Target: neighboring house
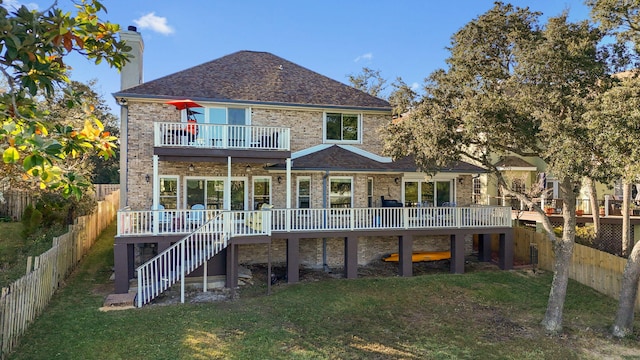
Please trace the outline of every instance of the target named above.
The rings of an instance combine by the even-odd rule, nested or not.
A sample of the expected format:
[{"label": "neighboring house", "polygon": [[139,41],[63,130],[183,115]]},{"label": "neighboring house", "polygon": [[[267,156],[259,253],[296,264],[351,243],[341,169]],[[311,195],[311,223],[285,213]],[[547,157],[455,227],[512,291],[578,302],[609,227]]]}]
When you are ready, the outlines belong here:
[{"label": "neighboring house", "polygon": [[[418,169],[410,158],[395,162],[381,154],[383,143],[377,131],[391,121],[390,103],[266,52],[242,51],[148,82],[142,83],[142,39],[133,28],[121,35],[134,50],[135,59],[122,71],[122,89],[114,95],[121,106],[121,180],[123,209],[118,213],[118,234],[115,241],[116,292],[128,292],[130,279],[137,277],[140,285],[139,306],[187,273],[198,275],[226,274],[227,286],[237,286],[237,263],[286,261],[288,282],[297,282],[299,265],[315,267],[326,265],[344,267],[346,277],[356,277],[357,265],[379,260],[385,253],[400,252],[400,274],[411,276],[411,251],[452,250],[452,272],[464,272],[464,256],[471,252],[473,234],[479,236],[481,259],[488,260],[490,247],[483,234],[501,234],[501,268],[512,267],[511,210],[504,207],[470,207],[473,201],[472,179],[484,170],[464,162],[429,177]],[[189,99],[201,107],[179,110],[166,102]],[[187,117],[196,117],[197,131],[187,131]],[[159,254],[152,264],[134,269]]]},{"label": "neighboring house", "polygon": [[[561,227],[564,223],[562,216],[563,201],[560,197],[560,182],[552,173],[548,173],[546,164],[540,158],[532,156],[524,157],[513,155],[509,155],[498,158],[494,165],[502,174],[507,184],[512,190],[529,194],[539,192],[541,187],[547,190],[533,199],[545,210],[553,227]],[[619,255],[622,251],[621,235],[622,231],[622,184],[618,181],[611,184],[596,183],[597,199],[600,217],[600,237],[596,239],[585,238],[581,240],[600,250]],[[542,231],[542,216],[536,212],[530,211],[528,207],[517,199],[500,193],[494,176],[486,173],[473,178],[474,198],[477,204],[484,205],[488,204],[510,206],[513,210],[513,219],[522,225],[534,227]],[[582,227],[593,224],[593,216],[591,211],[589,191],[588,187],[582,186],[576,198],[576,220],[577,226]],[[630,221],[631,237],[635,242],[640,240],[640,211],[635,203],[640,201],[638,191],[640,184],[632,184],[632,189],[630,201],[632,205]],[[586,237],[587,231],[579,232]]]}]

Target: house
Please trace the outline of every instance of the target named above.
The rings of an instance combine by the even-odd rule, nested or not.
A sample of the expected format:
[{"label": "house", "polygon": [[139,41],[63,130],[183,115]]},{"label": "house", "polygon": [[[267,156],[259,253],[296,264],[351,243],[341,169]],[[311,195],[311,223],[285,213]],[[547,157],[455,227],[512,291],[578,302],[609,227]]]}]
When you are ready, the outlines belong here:
[{"label": "house", "polygon": [[[389,103],[267,52],[240,51],[149,82],[142,82],[143,41],[134,27],[121,34],[134,51],[134,59],[122,72],[122,90],[114,94],[121,107],[121,166],[122,208],[118,214],[118,231],[114,247],[116,292],[128,292],[130,279],[138,278],[139,306],[184,276],[226,275],[227,287],[237,285],[237,263],[286,261],[288,282],[298,282],[299,266],[343,266],[346,278],[357,277],[357,265],[379,260],[382,255],[400,251],[400,275],[411,276],[411,252],[430,250],[452,250],[452,272],[464,272],[464,255],[470,253],[474,234],[480,237],[481,255],[489,260],[488,234],[500,234],[501,268],[510,269],[512,262],[512,233],[509,207],[472,207],[472,179],[484,169],[462,162],[428,177],[408,158],[396,162],[382,155],[378,129],[391,121],[391,108]],[[186,130],[195,123],[195,131]]]},{"label": "house", "polygon": [[[515,191],[525,193],[542,188],[547,190],[533,200],[544,209],[553,227],[562,227],[564,223],[562,215],[563,201],[560,197],[560,181],[553,174],[548,172],[547,167],[543,160],[535,156],[520,156],[512,153],[496,158],[494,165],[501,173],[510,188]],[[621,234],[623,221],[621,212],[623,199],[622,185],[620,181],[609,184],[595,183],[597,195],[597,206],[600,210],[600,237],[596,239],[584,239],[597,249],[614,254],[622,254]],[[495,177],[489,174],[483,174],[473,178],[474,199],[477,204],[486,205],[490,204],[510,206],[513,210],[512,214],[513,220],[525,226],[535,227],[540,231],[544,231],[542,227],[542,216],[536,212],[532,211],[522,202],[515,198],[500,193]],[[577,195],[576,202],[576,224],[580,227],[588,226],[593,224],[593,217],[590,196],[590,189],[583,185]],[[630,214],[630,223],[631,237],[635,242],[640,240],[640,212],[634,207]],[[640,184],[633,184],[630,199],[631,205],[640,198],[639,194]]]}]

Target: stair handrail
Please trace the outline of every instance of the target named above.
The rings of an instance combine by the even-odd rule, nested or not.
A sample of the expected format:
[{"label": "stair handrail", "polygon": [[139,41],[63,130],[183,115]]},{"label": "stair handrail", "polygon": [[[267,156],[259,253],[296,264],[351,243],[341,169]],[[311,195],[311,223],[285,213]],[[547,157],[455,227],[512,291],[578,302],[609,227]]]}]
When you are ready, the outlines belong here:
[{"label": "stair handrail", "polygon": [[[231,226],[227,224],[230,218],[226,211],[217,215],[189,234],[137,268],[136,269],[138,279],[137,306],[141,307],[152,300],[181,279],[181,301],[184,302],[184,276],[227,247]],[[149,275],[156,279],[147,284]],[[185,245],[188,241],[191,245],[188,250]]]}]

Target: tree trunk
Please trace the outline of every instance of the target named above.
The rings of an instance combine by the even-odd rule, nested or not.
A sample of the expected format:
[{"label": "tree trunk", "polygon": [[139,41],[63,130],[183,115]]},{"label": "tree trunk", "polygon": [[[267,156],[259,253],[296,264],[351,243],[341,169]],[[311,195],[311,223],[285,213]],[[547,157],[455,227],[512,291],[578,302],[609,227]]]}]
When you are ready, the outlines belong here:
[{"label": "tree trunk", "polygon": [[576,197],[573,184],[569,179],[564,179],[561,185],[561,189],[563,201],[563,228],[562,239],[553,241],[553,249],[555,257],[554,272],[547,308],[542,324],[546,330],[553,332],[558,332],[562,330],[562,323],[563,311],[569,276],[569,269],[574,245],[576,224],[575,207]]},{"label": "tree trunk", "polygon": [[633,248],[626,264],[622,279],[621,289],[616,317],[612,330],[613,337],[624,337],[630,334],[633,329],[634,313],[634,309],[637,296],[638,284],[640,277],[640,242],[637,242]]},{"label": "tree trunk", "polygon": [[563,239],[557,243],[553,247],[555,255],[554,272],[546,312],[542,324],[546,330],[553,332],[558,332],[562,330],[562,321],[564,304],[566,296],[569,274],[569,267],[573,249],[573,241],[565,241],[563,234]]},{"label": "tree trunk", "polygon": [[593,227],[594,231],[595,239],[599,239],[601,226],[600,225],[599,206],[597,200],[597,190],[595,184],[593,180],[587,177],[585,180],[585,185],[589,190],[589,195],[590,205],[593,221]]},{"label": "tree trunk", "polygon": [[622,217],[622,256],[628,256],[633,245],[633,240],[631,237],[629,201],[630,197],[631,188],[631,184],[627,181],[623,181],[623,186],[622,184],[623,192]]}]

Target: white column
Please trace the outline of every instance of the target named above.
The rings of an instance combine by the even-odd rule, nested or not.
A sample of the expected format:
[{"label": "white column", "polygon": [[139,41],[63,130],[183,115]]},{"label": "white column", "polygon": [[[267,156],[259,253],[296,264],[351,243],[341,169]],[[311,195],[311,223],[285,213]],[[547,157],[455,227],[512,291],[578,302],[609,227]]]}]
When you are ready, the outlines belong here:
[{"label": "white column", "polygon": [[287,158],[286,161],[286,206],[287,210],[286,215],[286,230],[290,232],[291,226],[291,206],[292,202],[291,195],[291,158]]},{"label": "white column", "polygon": [[287,209],[291,208],[292,201],[291,186],[291,158],[287,158],[286,161],[286,205]]},{"label": "white column", "polygon": [[160,194],[159,187],[160,187],[159,180],[159,159],[158,155],[153,155],[153,166],[152,183],[153,188],[152,192],[153,196],[152,201],[152,209],[157,211],[159,203],[159,192]]},{"label": "white column", "polygon": [[[158,172],[159,158],[157,155],[153,155],[152,162],[153,160],[152,189],[152,210],[159,210],[159,183]],[[159,214],[156,212],[154,212],[153,221],[153,233],[156,234],[159,232]]]},{"label": "white column", "polygon": [[228,156],[227,163],[227,180],[225,184],[224,197],[224,209],[227,210],[231,210],[231,168],[232,164],[231,160],[231,156]]}]

